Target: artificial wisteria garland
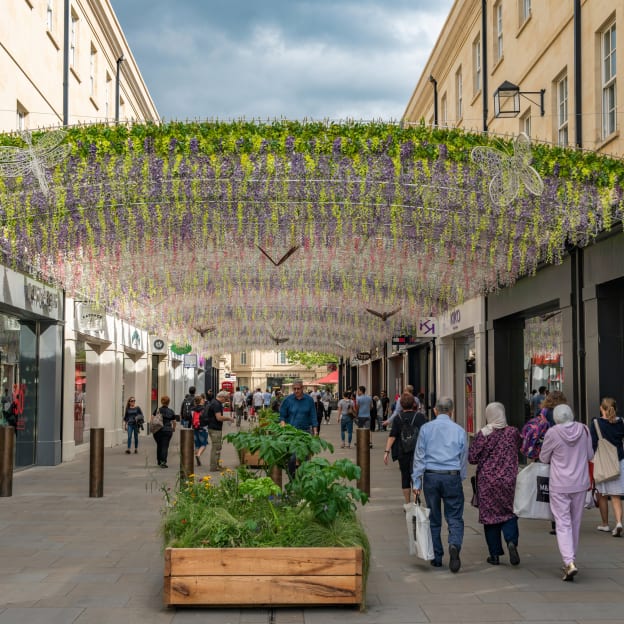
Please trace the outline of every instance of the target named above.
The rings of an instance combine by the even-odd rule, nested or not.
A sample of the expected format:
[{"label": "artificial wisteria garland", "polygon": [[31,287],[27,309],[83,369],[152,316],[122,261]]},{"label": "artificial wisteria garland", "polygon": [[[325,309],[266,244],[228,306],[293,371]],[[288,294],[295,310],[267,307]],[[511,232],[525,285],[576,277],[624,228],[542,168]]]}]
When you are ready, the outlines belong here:
[{"label": "artificial wisteria garland", "polygon": [[[513,202],[492,202],[489,177],[469,158],[472,148],[482,145],[513,153],[509,142],[458,131],[378,124],[308,124],[283,121],[267,124],[245,122],[73,128],[67,132],[72,151],[67,160],[48,171],[47,194],[28,170],[21,178],[0,178],[0,244],[6,259],[18,268],[28,267],[72,294],[78,293],[180,344],[192,344],[207,353],[267,347],[273,335],[288,339],[288,348],[340,353],[340,345],[375,345],[397,332],[410,332],[417,321],[474,296],[495,291],[536,270],[540,262],[560,263],[566,244],[585,245],[620,216],[623,167],[619,160],[535,145],[532,165],[543,181],[542,195],[532,195],[521,185]],[[0,137],[0,143],[19,145],[17,137]],[[215,328],[201,334],[195,327]]]}]

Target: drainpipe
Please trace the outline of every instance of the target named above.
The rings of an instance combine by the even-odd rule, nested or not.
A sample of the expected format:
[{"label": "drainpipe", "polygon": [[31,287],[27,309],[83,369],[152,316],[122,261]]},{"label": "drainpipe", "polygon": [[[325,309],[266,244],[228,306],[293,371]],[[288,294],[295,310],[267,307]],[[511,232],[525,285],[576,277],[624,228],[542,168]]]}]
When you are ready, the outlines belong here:
[{"label": "drainpipe", "polygon": [[574,77],[575,123],[576,147],[582,147],[582,66],[581,33],[581,0],[574,0]]},{"label": "drainpipe", "polygon": [[63,58],[63,125],[66,126],[69,124],[69,47],[70,43],[69,39],[70,35],[70,4],[71,0],[65,0],[64,5],[64,35]]},{"label": "drainpipe", "polygon": [[433,84],[434,92],[434,126],[437,127],[438,125],[438,100],[437,81],[431,74],[428,81]]},{"label": "drainpipe", "polygon": [[487,42],[487,0],[482,0],[482,31],[481,42],[482,64],[482,95],[483,117],[483,131],[487,133],[488,127],[488,83]]}]

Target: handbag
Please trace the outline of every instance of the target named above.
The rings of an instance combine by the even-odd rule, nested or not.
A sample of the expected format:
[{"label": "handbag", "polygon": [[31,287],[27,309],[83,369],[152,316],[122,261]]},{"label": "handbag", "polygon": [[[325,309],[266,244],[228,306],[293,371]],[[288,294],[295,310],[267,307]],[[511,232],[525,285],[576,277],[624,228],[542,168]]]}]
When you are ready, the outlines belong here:
[{"label": "handbag", "polygon": [[420,503],[420,499],[418,496],[415,503],[409,503],[404,505],[408,536],[409,555],[416,555],[420,558],[427,561],[434,559],[434,552],[429,520],[430,510]]},{"label": "handbag", "polygon": [[525,467],[517,476],[513,510],[515,515],[522,518],[552,520],[549,497],[549,484],[550,464],[535,462]]},{"label": "handbag", "polygon": [[598,445],[593,459],[594,467],[593,474],[595,482],[599,483],[620,477],[620,464],[618,458],[617,448],[607,440],[603,438],[601,430],[597,420],[594,423],[598,437]]},{"label": "handbag", "polygon": [[471,500],[471,505],[477,508],[479,507],[478,500],[478,488],[477,484],[478,474],[471,476],[470,480],[473,492]]},{"label": "handbag", "polygon": [[347,414],[350,418],[355,419],[357,418],[357,413],[352,403],[348,406]]},{"label": "handbag", "polygon": [[162,413],[158,410],[152,414],[150,421],[150,432],[155,433],[161,430],[164,425]]}]

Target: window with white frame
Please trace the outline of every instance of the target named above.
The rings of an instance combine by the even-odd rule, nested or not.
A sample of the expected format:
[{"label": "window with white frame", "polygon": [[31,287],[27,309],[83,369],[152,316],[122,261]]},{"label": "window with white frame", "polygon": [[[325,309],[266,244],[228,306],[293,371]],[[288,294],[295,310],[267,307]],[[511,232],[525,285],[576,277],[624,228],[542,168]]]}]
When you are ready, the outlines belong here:
[{"label": "window with white frame", "polygon": [[111,114],[112,78],[107,71],[106,75],[105,92],[105,118],[108,120],[112,116]]},{"label": "window with white frame", "polygon": [[24,130],[28,128],[27,118],[28,116],[28,111],[17,101],[16,112],[16,124],[17,130]]},{"label": "window with white frame", "polygon": [[503,24],[502,5],[502,1],[499,1],[494,8],[494,16],[495,52],[494,56],[496,62],[500,61],[503,56]]},{"label": "window with white frame", "polygon": [[71,15],[70,36],[70,56],[69,58],[70,66],[76,68],[78,59],[78,16],[72,11]]},{"label": "window with white frame", "polygon": [[530,109],[520,118],[520,132],[526,134],[529,138],[531,135],[531,118]]},{"label": "window with white frame", "polygon": [[46,25],[49,32],[53,32],[54,20],[54,0],[47,0],[46,19]]},{"label": "window with white frame", "polygon": [[442,126],[445,127],[448,125],[448,110],[447,97],[445,93],[441,99],[441,113],[440,117]]},{"label": "window with white frame", "polygon": [[277,360],[278,364],[288,364],[287,356],[285,351],[279,351],[277,355]]},{"label": "window with white frame", "polygon": [[558,145],[565,147],[568,145],[568,78],[565,74],[557,83],[557,110],[558,132]]},{"label": "window with white frame", "polygon": [[456,73],[456,77],[455,81],[456,87],[456,112],[457,120],[460,120],[463,116],[463,85],[462,72],[461,67]]},{"label": "window with white frame", "polygon": [[482,69],[481,64],[481,45],[480,36],[474,40],[472,45],[473,57],[473,93],[476,94],[481,90],[481,73]]},{"label": "window with white frame", "polygon": [[96,94],[96,83],[97,61],[97,52],[94,46],[91,44],[90,53],[89,73],[90,87],[90,94],[93,98]]},{"label": "window with white frame", "polygon": [[247,356],[246,352],[240,352],[240,364],[243,365],[247,365]]},{"label": "window with white frame", "polygon": [[605,138],[616,131],[617,126],[616,119],[617,104],[616,85],[616,24],[614,22],[604,30],[601,36],[602,86],[602,137]]},{"label": "window with white frame", "polygon": [[531,16],[531,0],[519,0],[520,7],[520,25],[524,24]]}]

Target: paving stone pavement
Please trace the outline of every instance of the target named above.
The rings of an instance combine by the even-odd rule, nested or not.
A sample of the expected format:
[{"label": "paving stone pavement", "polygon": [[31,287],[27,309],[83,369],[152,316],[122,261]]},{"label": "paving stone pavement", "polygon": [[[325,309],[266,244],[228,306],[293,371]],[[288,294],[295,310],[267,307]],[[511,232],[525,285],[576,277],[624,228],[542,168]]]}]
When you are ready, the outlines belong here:
[{"label": "paving stone pavement", "polygon": [[[170,451],[170,468],[164,471],[155,466],[155,444],[151,438],[141,436],[139,454],[126,455],[122,446],[105,450],[104,497],[97,499],[88,498],[89,473],[88,448],[80,452],[75,460],[55,467],[36,467],[14,474],[13,496],[0,499],[0,624],[213,624],[326,624],[355,622],[366,624],[505,622],[612,624],[624,622],[624,540],[595,530],[599,517],[597,510],[585,511],[578,561],[580,571],[574,584],[560,581],[560,563],[555,538],[549,534],[549,522],[520,520],[520,567],[511,567],[504,556],[499,567],[487,565],[485,543],[475,510],[466,503],[466,523],[461,572],[452,575],[446,566],[436,569],[407,553],[398,465],[384,466],[382,459],[386,432],[372,433],[374,447],[371,451],[371,501],[359,511],[373,546],[365,613],[353,608],[253,609],[167,609],[162,606],[163,560],[158,530],[163,487],[173,487],[176,477],[177,433]],[[335,457],[355,456],[356,449],[339,449],[339,430],[336,424],[323,425],[321,434],[336,445]],[[224,445],[224,465],[233,467],[238,463],[232,446]],[[201,476],[206,467],[196,468]]]}]

